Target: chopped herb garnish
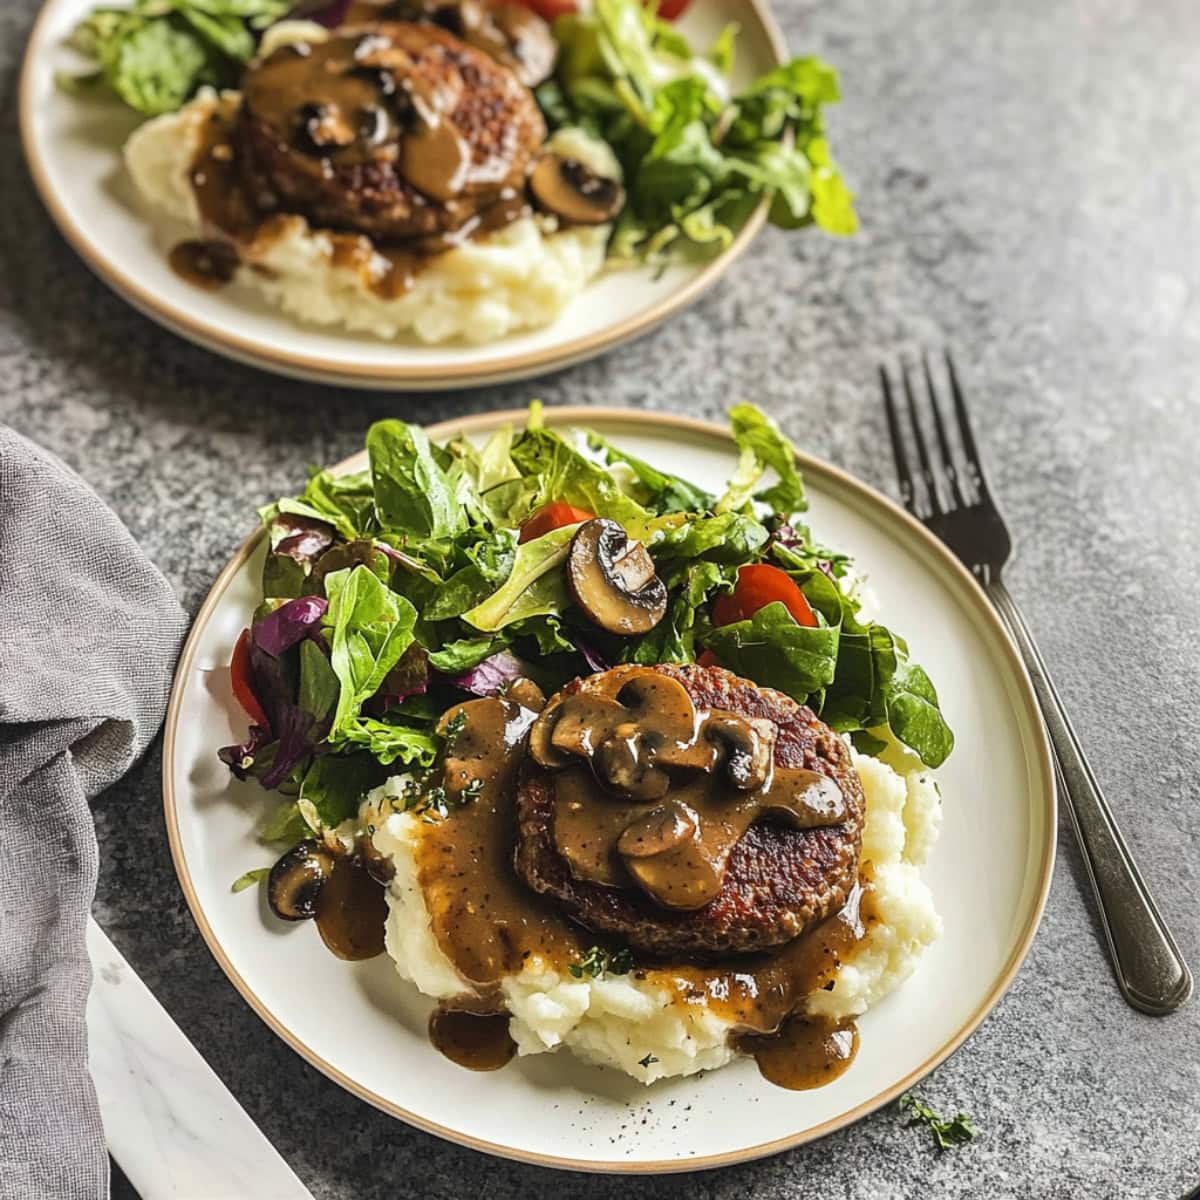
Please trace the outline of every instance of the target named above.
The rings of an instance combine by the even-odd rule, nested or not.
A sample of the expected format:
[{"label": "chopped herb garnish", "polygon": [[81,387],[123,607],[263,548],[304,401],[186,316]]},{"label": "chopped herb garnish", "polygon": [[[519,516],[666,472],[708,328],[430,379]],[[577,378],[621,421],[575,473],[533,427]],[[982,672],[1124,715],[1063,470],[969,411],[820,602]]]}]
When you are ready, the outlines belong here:
[{"label": "chopped herb garnish", "polygon": [[484,785],[484,781],[482,777],[474,777],[458,792],[458,800],[460,804],[464,804],[478,798],[482,792]]},{"label": "chopped herb garnish", "polygon": [[239,893],[263,881],[269,876],[271,868],[263,867],[248,871],[234,881],[231,889],[233,893]]},{"label": "chopped herb garnish", "polygon": [[644,1069],[648,1069],[650,1065],[659,1062],[660,1060],[652,1054],[648,1054],[639,1061],[638,1065]]},{"label": "chopped herb garnish", "polygon": [[408,806],[408,811],[420,816],[429,824],[447,818],[451,807],[451,803],[445,788],[441,786],[435,786],[414,798]]},{"label": "chopped herb garnish", "polygon": [[448,721],[442,733],[447,750],[452,745],[465,729],[467,718],[465,711],[460,708]]},{"label": "chopped herb garnish", "polygon": [[978,1135],[978,1131],[969,1115],[961,1112],[951,1119],[945,1118],[911,1093],[905,1093],[899,1100],[900,1109],[911,1114],[909,1126],[924,1124],[929,1128],[939,1149],[943,1151],[968,1142]]},{"label": "chopped herb garnish", "polygon": [[627,974],[632,970],[633,960],[631,952],[627,947],[613,953],[594,944],[585,954],[579,964],[570,964],[569,971],[572,976],[580,980],[586,974],[595,979],[606,973],[620,976]]}]

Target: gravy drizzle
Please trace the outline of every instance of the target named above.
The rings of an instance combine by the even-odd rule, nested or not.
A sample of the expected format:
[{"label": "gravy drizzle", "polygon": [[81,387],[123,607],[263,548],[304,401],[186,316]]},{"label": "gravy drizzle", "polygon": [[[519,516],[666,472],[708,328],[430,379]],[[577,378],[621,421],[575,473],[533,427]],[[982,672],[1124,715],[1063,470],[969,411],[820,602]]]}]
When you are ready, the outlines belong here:
[{"label": "gravy drizzle", "polygon": [[[516,685],[509,696],[468,701],[447,712],[441,722],[443,732],[460,727],[450,741],[442,779],[447,798],[447,816],[432,821],[416,848],[418,876],[439,947],[478,991],[480,1011],[443,1006],[431,1018],[430,1035],[436,1047],[461,1066],[491,1070],[507,1061],[507,1018],[499,992],[499,981],[535,957],[559,971],[582,958],[585,946],[597,938],[573,925],[546,899],[526,887],[514,870],[516,777],[541,696],[532,699]],[[868,927],[877,920],[868,864],[842,910],[798,938],[773,951],[757,955],[729,956],[710,964],[674,963],[638,966],[636,977],[668,989],[677,1005],[706,1004],[737,1028],[736,1049],[755,1058],[766,1079],[788,1088],[815,1087],[832,1080],[848,1067],[858,1046],[853,1022],[830,1024],[794,1015],[810,993],[833,986],[838,966],[852,958]],[[621,808],[611,797],[598,802]]]}]

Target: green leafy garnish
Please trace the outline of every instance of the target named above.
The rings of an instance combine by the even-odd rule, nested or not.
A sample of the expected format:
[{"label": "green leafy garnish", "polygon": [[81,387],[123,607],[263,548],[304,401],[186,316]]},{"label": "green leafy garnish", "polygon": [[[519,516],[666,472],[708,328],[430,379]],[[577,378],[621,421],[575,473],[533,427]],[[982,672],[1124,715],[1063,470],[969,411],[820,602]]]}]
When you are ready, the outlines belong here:
[{"label": "green leafy garnish", "polygon": [[627,948],[612,952],[594,944],[586,952],[579,963],[571,964],[568,969],[573,978],[581,979],[586,975],[592,978],[598,978],[606,973],[621,976],[629,973],[633,968],[632,952]]},{"label": "green leafy garnish", "polygon": [[292,0],[134,0],[128,8],[98,7],[77,26],[70,39],[73,49],[96,62],[96,69],[79,76],[60,75],[58,84],[70,92],[102,84],[135,111],[150,116],[176,111],[203,86],[226,87],[235,85],[240,69],[255,54],[258,32],[293,8]]},{"label": "green leafy garnish", "polygon": [[675,26],[656,17],[655,5],[633,0],[596,0],[590,11],[560,18],[553,28],[561,49],[558,75],[539,89],[538,97],[551,124],[578,124],[608,142],[622,161],[629,201],[617,224],[610,251],[619,257],[656,259],[669,249],[702,254],[724,250],[759,203],[769,202],[771,221],[787,229],[813,223],[833,234],[851,234],[857,227],[852,198],[833,161],[824,132],[823,107],[840,99],[836,71],[818,58],[799,58],[764,75],[742,93],[734,95],[729,81],[736,29],[726,29],[706,54],[696,54]]},{"label": "green leafy garnish", "polygon": [[975,1138],[979,1132],[969,1115],[961,1112],[947,1120],[925,1103],[910,1093],[904,1093],[898,1102],[900,1109],[912,1115],[908,1125],[913,1126],[924,1124],[931,1132],[939,1150],[944,1151],[965,1143]]},{"label": "green leafy garnish", "polygon": [[236,894],[241,892],[266,880],[271,870],[270,866],[249,870],[235,880],[231,887],[231,891]]},{"label": "green leafy garnish", "polygon": [[[933,684],[897,633],[862,614],[851,560],[816,541],[803,523],[804,493],[794,448],[775,422],[744,403],[730,413],[740,457],[728,487],[709,492],[592,433],[585,439],[551,430],[535,406],[525,431],[502,430],[479,449],[460,440],[435,446],[421,430],[398,421],[379,422],[368,434],[372,469],[340,478],[315,470],[301,494],[263,508],[276,558],[287,558],[284,533],[299,526],[318,546],[312,557],[263,574],[264,589],[276,584],[297,593],[295,598],[263,594],[254,621],[266,620],[284,604],[322,600],[306,636],[264,666],[262,701],[280,720],[265,745],[259,738],[221,751],[234,772],[268,782],[284,799],[259,833],[270,844],[289,844],[353,817],[366,794],[402,763],[414,779],[408,807],[435,821],[470,794],[449,797],[430,786],[454,729],[437,730],[440,717],[470,694],[499,695],[517,674],[528,674],[548,696],[578,676],[615,664],[692,664],[708,650],[722,666],[808,705],[863,753],[878,755],[901,742],[932,767],[944,762],[954,745]],[[667,592],[666,615],[644,635],[622,635],[599,627],[575,604],[563,569],[578,525],[564,526],[520,544],[522,526],[535,505],[562,501],[620,523],[647,547]],[[794,580],[815,615],[816,625],[800,624],[783,602],[768,603],[744,619],[715,625],[719,598],[735,594],[742,569],[765,563]],[[572,974],[627,970],[627,957],[595,950]]]}]

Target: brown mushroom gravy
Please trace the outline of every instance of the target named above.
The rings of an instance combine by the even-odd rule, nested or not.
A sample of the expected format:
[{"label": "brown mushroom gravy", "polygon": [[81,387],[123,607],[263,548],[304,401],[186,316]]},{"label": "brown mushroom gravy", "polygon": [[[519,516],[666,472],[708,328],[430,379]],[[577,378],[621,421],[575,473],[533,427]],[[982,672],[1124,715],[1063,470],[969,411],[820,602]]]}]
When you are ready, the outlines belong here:
[{"label": "brown mushroom gravy", "polygon": [[169,264],[176,274],[188,282],[206,290],[216,290],[232,281],[239,264],[238,252],[226,242],[218,240],[186,240],[175,245],[169,253]]},{"label": "brown mushroom gravy", "polygon": [[316,907],[316,924],[324,944],[337,956],[353,962],[373,958],[384,952],[384,934],[388,910],[384,888],[369,872],[363,861],[358,857],[342,856],[335,858],[332,869],[321,890]]},{"label": "brown mushroom gravy", "polygon": [[846,817],[845,801],[835,781],[811,771],[773,766],[774,727],[769,721],[748,719],[726,711],[698,712],[681,683],[652,671],[619,676],[616,696],[582,692],[560,698],[538,718],[531,736],[532,755],[543,767],[562,768],[555,781],[554,842],[576,877],[619,888],[635,882],[656,902],[671,909],[698,909],[719,895],[730,853],[752,823],[767,816],[803,829],[838,824]]},{"label": "brown mushroom gravy", "polygon": [[458,1065],[477,1071],[492,1071],[503,1067],[515,1056],[516,1046],[508,1032],[509,1017],[506,1011],[490,1011],[482,1012],[456,1007],[448,1003],[441,1003],[431,1014],[428,1028],[431,1043],[444,1055]]},{"label": "brown mushroom gravy", "polygon": [[[724,739],[732,714],[688,712],[676,695],[659,695],[647,684],[664,678],[649,671],[634,676],[645,690],[620,691],[612,702],[625,709],[620,721],[657,750],[651,767],[670,770],[669,792],[639,804],[600,785],[578,748],[598,746],[614,732],[616,713],[582,695],[554,699],[541,717],[512,698],[515,692],[540,705],[541,693],[518,686],[508,696],[468,701],[445,713],[440,728],[449,736],[442,781],[447,801],[445,816],[426,815],[429,825],[415,845],[417,874],[438,946],[479,994],[474,1004],[499,1014],[495,1029],[443,1006],[431,1021],[431,1037],[441,1050],[462,1065],[492,1070],[503,1053],[500,980],[536,959],[561,972],[580,962],[597,935],[573,925],[551,900],[528,889],[514,871],[516,776],[532,729],[545,754],[559,751],[570,765],[560,772],[559,841],[571,851],[571,864],[628,886],[628,864],[667,858],[656,890],[669,897],[691,887],[693,860],[620,846],[624,836],[670,842],[691,818],[670,810],[677,803],[698,818],[694,862],[715,864],[751,821],[762,818],[820,823],[838,820],[841,793],[817,786],[802,772],[762,766],[745,729],[734,751]],[[867,876],[840,912],[775,951],[711,961],[638,964],[634,977],[665,989],[678,1005],[705,1004],[739,1030],[737,1049],[756,1058],[768,1079],[787,1087],[816,1086],[845,1070],[857,1044],[850,1023],[832,1032],[793,1016],[810,993],[833,985],[837,967],[852,957],[875,915]],[[770,731],[752,726],[750,731],[769,742]]]}]

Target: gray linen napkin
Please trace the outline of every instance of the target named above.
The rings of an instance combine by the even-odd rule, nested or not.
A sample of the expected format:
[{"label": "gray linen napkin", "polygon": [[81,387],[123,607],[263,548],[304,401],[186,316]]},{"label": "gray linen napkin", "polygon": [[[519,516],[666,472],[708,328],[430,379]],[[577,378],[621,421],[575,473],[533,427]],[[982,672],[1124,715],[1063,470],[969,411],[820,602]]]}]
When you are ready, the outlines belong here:
[{"label": "gray linen napkin", "polygon": [[167,584],[114,515],[77,475],[28,440],[0,425],[0,1196],[22,1200],[97,1200],[108,1195],[108,1169],[102,1127],[87,1067],[85,1005],[91,977],[83,936],[96,885],[98,852],[87,800],[118,779],[145,750],[162,721],[171,674],[187,620]]}]

